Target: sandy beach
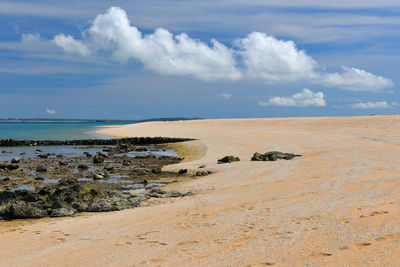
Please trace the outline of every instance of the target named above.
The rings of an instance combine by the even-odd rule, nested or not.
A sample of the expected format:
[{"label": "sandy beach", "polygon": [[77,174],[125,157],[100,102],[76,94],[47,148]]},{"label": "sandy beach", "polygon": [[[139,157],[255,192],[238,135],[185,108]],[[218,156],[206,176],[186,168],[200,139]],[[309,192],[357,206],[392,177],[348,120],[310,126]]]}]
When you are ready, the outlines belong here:
[{"label": "sandy beach", "polygon": [[[144,206],[135,209],[66,218],[37,220],[32,222],[0,222],[0,266],[269,266],[399,266],[400,259],[400,116],[369,116],[365,117],[328,118],[230,119],[166,122],[153,122],[105,128],[99,133],[121,137],[156,136],[194,138],[198,140],[176,145],[186,160],[176,165],[170,165],[165,169],[176,170],[185,168],[196,172],[202,164],[214,174],[169,186],[183,192],[192,191],[194,195],[181,198],[149,200]],[[272,150],[295,153],[304,155],[289,161],[263,162],[249,161],[254,152],[264,153]],[[217,164],[217,159],[227,155],[239,156],[241,161],[228,164]]]}]

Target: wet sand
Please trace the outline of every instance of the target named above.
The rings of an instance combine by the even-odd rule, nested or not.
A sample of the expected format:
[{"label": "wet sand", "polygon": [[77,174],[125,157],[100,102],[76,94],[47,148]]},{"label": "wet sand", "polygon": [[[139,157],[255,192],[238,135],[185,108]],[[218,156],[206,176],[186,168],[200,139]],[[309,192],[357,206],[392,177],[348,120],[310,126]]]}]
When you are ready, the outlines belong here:
[{"label": "wet sand", "polygon": [[[7,266],[105,266],[322,266],[398,266],[400,256],[400,116],[367,116],[369,117],[208,120],[169,122],[152,122],[102,129],[101,133],[116,136],[158,136],[195,138],[199,140],[187,143],[193,148],[184,150],[186,160],[179,164],[165,167],[174,170],[185,168],[196,171],[200,165],[206,165],[205,170],[213,170],[214,174],[175,185],[181,192],[192,191],[196,195],[177,199],[150,200],[146,206],[124,211],[50,220],[40,220],[32,224],[0,225],[0,266]],[[298,153],[304,156],[290,161],[262,162],[250,162],[253,152],[265,152],[271,150]],[[241,162],[217,165],[217,159],[226,155],[240,156]],[[190,149],[197,152],[190,155]]]}]

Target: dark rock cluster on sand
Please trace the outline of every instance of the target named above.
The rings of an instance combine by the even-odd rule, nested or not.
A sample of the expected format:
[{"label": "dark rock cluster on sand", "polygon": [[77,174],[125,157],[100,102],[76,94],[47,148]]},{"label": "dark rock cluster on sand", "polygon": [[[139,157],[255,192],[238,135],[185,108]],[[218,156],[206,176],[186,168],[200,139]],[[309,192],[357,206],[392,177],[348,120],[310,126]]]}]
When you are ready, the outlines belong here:
[{"label": "dark rock cluster on sand", "polygon": [[[158,146],[153,148],[139,147],[129,142],[130,139],[120,139],[115,145],[99,146],[92,147],[103,152],[89,153],[91,147],[75,147],[75,149],[86,149],[80,156],[68,157],[64,155],[48,154],[38,150],[32,158],[22,158],[8,162],[0,162],[0,219],[12,219],[71,216],[79,212],[113,211],[136,207],[142,202],[152,197],[158,198],[182,197],[192,194],[175,191],[166,192],[158,187],[192,176],[187,171],[175,172],[162,171],[163,166],[180,162],[182,159],[172,156],[155,156],[151,151],[161,151],[167,148]],[[163,140],[170,142],[169,138],[143,139],[131,138],[135,140],[144,140],[149,143],[153,141],[157,144]],[[143,153],[142,155],[132,156],[127,155],[132,151]],[[172,141],[181,141],[188,139],[173,139]]]},{"label": "dark rock cluster on sand", "polygon": [[240,161],[239,157],[231,156],[226,156],[220,159],[218,159],[217,163],[219,164],[230,163],[238,161]]},{"label": "dark rock cluster on sand", "polygon": [[136,194],[114,190],[106,192],[101,192],[94,189],[89,190],[82,187],[76,179],[69,180],[61,180],[57,186],[48,187],[44,187],[39,190],[31,191],[26,190],[12,191],[5,191],[0,193],[0,217],[7,219],[15,219],[53,217],[71,216],[78,212],[104,212],[120,210],[136,207],[142,202],[152,197],[160,198],[183,197],[192,193],[183,194],[177,191],[173,191],[167,192],[157,188],[147,192]]},{"label": "dark rock cluster on sand", "polygon": [[279,159],[290,160],[296,157],[300,157],[301,155],[290,153],[285,153],[277,151],[270,151],[263,154],[256,152],[251,159],[251,161],[275,161]]}]

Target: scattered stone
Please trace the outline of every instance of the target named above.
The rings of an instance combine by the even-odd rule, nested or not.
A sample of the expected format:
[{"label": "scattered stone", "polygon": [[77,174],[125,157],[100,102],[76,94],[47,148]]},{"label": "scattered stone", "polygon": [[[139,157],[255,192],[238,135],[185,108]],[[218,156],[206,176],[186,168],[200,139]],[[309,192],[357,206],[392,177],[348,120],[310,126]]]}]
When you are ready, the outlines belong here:
[{"label": "scattered stone", "polygon": [[81,164],[80,165],[79,164],[77,168],[81,170],[87,170],[89,167],[87,165]]},{"label": "scattered stone", "polygon": [[20,158],[16,157],[12,159],[11,158],[11,163],[19,163],[20,162]]},{"label": "scattered stone", "polygon": [[177,172],[180,174],[185,174],[189,171],[186,169],[181,169]]},{"label": "scattered stone", "polygon": [[206,171],[197,171],[195,174],[195,176],[206,176],[210,174],[212,172]]},{"label": "scattered stone", "polygon": [[136,147],[135,146],[134,151],[141,152],[146,152],[149,150],[145,147]]},{"label": "scattered stone", "polygon": [[233,156],[226,156],[224,157],[220,159],[219,158],[217,163],[219,164],[230,163],[237,161],[239,161],[241,160],[237,157]]},{"label": "scattered stone", "polygon": [[131,162],[129,160],[125,159],[124,159],[122,163],[123,166],[130,166],[131,164]]},{"label": "scattered stone", "polygon": [[68,163],[67,161],[59,161],[59,165],[61,166],[65,166],[69,164]]},{"label": "scattered stone", "polygon": [[93,176],[93,180],[99,180],[104,179],[104,176],[99,174],[94,174]]},{"label": "scattered stone", "polygon": [[19,168],[19,165],[15,164],[10,164],[6,162],[0,162],[0,170],[15,170]]},{"label": "scattered stone", "polygon": [[161,168],[157,167],[157,168],[152,169],[152,173],[156,174],[160,174],[162,172]]},{"label": "scattered stone", "polygon": [[270,151],[263,154],[256,152],[251,159],[251,161],[275,161],[279,159],[290,160],[296,157],[300,157],[302,155],[299,155],[291,153],[285,153],[277,151]]},{"label": "scattered stone", "polygon": [[39,165],[36,167],[36,171],[39,172],[47,172],[47,167],[43,165]]},{"label": "scattered stone", "polygon": [[100,155],[96,155],[95,157],[94,155],[93,162],[95,164],[102,164],[104,161],[104,157]]}]

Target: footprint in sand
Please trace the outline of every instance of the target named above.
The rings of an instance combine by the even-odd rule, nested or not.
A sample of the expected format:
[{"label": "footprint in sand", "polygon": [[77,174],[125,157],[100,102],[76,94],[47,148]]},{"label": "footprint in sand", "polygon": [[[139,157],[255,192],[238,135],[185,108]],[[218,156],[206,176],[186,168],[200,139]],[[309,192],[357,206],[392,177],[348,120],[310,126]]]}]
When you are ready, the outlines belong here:
[{"label": "footprint in sand", "polygon": [[257,267],[270,266],[275,264],[272,262],[263,262],[265,263],[260,263],[248,265],[248,267]]},{"label": "footprint in sand", "polygon": [[308,256],[308,258],[316,259],[317,258],[328,257],[334,255],[330,253],[320,252],[315,252],[317,253],[313,253]]},{"label": "footprint in sand", "polygon": [[372,245],[370,242],[361,242],[363,243],[359,243],[348,245],[341,247],[339,248],[342,250],[352,249],[357,248],[361,248],[366,247]]},{"label": "footprint in sand", "polygon": [[377,215],[386,214],[390,212],[381,210],[379,211],[375,211],[367,215],[362,215],[358,216],[361,218],[373,217]]},{"label": "footprint in sand", "polygon": [[179,245],[187,245],[198,244],[198,241],[182,241],[177,244]]},{"label": "footprint in sand", "polygon": [[384,237],[380,237],[374,240],[378,241],[381,241],[389,239],[400,239],[400,233],[392,233],[394,234],[389,234],[382,236]]}]

